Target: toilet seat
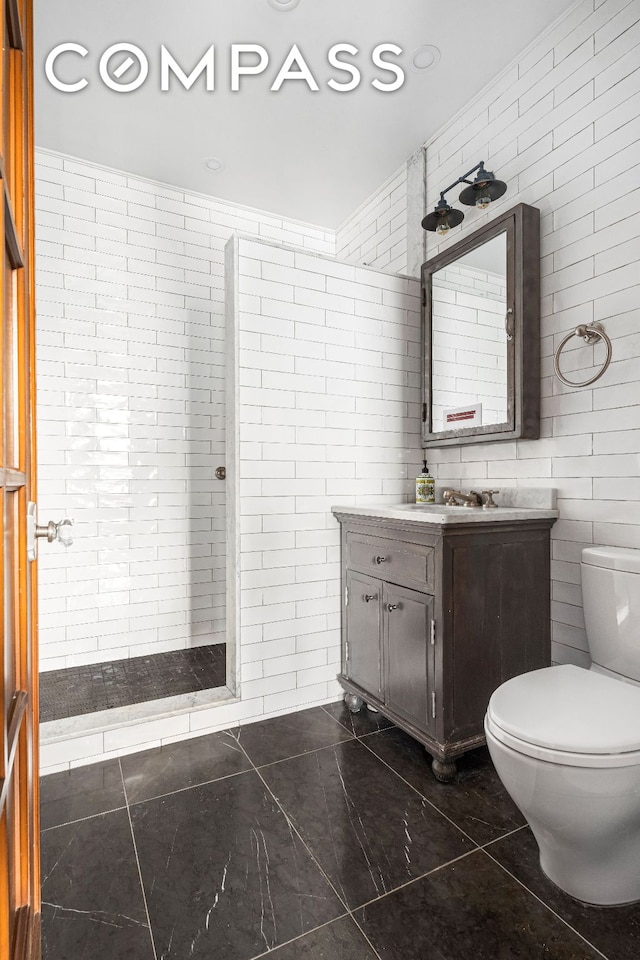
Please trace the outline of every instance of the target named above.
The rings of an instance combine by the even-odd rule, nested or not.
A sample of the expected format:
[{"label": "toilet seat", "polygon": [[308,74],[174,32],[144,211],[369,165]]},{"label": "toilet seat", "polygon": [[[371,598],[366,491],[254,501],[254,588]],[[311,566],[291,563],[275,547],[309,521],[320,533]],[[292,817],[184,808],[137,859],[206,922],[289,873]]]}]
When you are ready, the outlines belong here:
[{"label": "toilet seat", "polygon": [[522,754],[552,763],[586,767],[619,767],[640,764],[640,687],[571,665],[564,665],[534,671],[511,679],[498,688],[491,697],[486,718],[486,729],[496,739]]}]

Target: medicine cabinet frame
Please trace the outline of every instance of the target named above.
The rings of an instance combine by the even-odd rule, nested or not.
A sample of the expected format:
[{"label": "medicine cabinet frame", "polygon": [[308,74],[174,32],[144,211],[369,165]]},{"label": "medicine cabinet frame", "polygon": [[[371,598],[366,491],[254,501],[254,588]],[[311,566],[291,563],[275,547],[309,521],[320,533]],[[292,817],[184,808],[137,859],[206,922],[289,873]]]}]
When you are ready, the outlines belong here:
[{"label": "medicine cabinet frame", "polygon": [[[514,439],[538,439],[540,434],[540,211],[526,204],[518,204],[423,264],[421,272],[424,340],[422,382],[422,440],[425,448]],[[507,418],[505,422],[443,430],[433,430],[432,411],[433,351],[432,347],[433,323],[432,279],[434,274],[502,233],[506,233],[507,258],[505,335],[512,336],[507,341]]]}]

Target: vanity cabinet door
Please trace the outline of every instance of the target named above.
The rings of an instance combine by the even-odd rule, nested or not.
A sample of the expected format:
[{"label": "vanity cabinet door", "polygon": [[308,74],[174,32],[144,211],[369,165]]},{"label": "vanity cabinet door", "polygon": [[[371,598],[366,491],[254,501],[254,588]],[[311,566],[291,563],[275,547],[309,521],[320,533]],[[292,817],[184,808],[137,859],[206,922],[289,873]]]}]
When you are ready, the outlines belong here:
[{"label": "vanity cabinet door", "polygon": [[346,611],[346,676],[365,690],[380,698],[382,684],[380,615],[382,600],[382,583],[376,579],[348,571],[347,576],[348,601]]},{"label": "vanity cabinet door", "polygon": [[385,585],[383,592],[383,633],[385,672],[385,705],[414,724],[421,729],[431,730],[434,725],[434,692],[431,688],[430,644],[431,624],[434,612],[433,597],[404,588]]}]

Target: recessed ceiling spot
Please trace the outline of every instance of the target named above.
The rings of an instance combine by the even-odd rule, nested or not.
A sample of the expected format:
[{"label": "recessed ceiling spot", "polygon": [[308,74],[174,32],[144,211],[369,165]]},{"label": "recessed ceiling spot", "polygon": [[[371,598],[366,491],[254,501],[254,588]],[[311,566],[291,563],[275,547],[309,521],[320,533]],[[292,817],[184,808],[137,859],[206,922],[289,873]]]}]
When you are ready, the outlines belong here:
[{"label": "recessed ceiling spot", "polygon": [[427,44],[418,48],[414,53],[412,59],[412,64],[416,70],[424,71],[435,68],[441,60],[441,53],[439,48],[434,45]]},{"label": "recessed ceiling spot", "polygon": [[206,168],[212,172],[216,173],[221,172],[224,168],[224,162],[220,159],[216,157],[208,157],[203,162]]},{"label": "recessed ceiling spot", "polygon": [[269,5],[273,8],[277,10],[286,12],[293,9],[299,4],[300,0],[268,0]]}]

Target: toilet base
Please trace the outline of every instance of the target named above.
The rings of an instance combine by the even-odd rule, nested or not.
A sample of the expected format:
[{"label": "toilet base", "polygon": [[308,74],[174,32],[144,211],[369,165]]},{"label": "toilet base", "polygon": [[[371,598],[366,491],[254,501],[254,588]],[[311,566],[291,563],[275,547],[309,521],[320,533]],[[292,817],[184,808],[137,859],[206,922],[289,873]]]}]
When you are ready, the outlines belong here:
[{"label": "toilet base", "polygon": [[541,869],[551,882],[578,901],[595,906],[620,906],[640,901],[640,768],[635,766],[601,768],[569,766],[528,757],[499,742],[486,727],[487,742],[494,765],[505,787],[529,823],[539,848]]},{"label": "toilet base", "polygon": [[560,890],[582,903],[598,907],[612,907],[625,906],[640,901],[640,878],[638,868],[640,850],[637,843],[633,845],[627,854],[618,848],[607,857],[602,856],[602,849],[598,844],[596,851],[584,848],[577,851],[573,845],[557,844],[557,838],[540,840],[532,823],[529,822],[540,850],[540,867],[543,874]]},{"label": "toilet base", "polygon": [[[640,902],[640,899],[632,900],[621,903],[607,904],[595,903],[583,900],[577,897],[572,897],[578,902],[588,907],[593,907],[599,909],[614,909],[620,907],[625,907],[632,906]],[[569,896],[573,896],[560,887],[548,874],[544,868],[540,858],[539,863],[541,872],[550,883],[559,891]]]}]

